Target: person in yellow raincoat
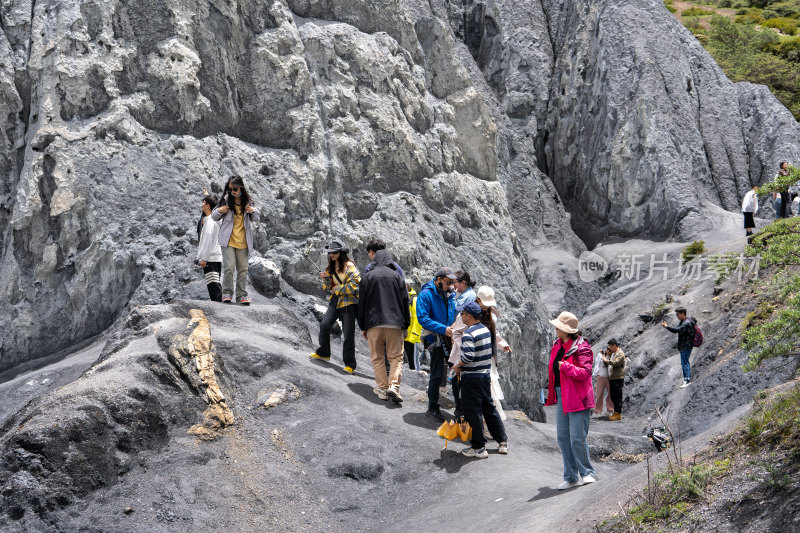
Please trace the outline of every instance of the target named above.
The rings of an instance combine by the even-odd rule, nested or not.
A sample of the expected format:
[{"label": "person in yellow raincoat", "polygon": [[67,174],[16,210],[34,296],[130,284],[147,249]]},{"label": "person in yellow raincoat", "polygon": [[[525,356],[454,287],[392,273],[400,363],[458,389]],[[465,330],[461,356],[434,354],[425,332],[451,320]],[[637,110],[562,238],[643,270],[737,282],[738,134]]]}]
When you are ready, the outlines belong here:
[{"label": "person in yellow raincoat", "polygon": [[408,281],[406,281],[409,296],[410,304],[411,324],[408,330],[408,334],[404,341],[404,350],[407,361],[411,370],[419,370],[419,355],[421,351],[417,345],[421,343],[420,336],[422,328],[417,318],[416,311],[416,307],[417,293]]}]

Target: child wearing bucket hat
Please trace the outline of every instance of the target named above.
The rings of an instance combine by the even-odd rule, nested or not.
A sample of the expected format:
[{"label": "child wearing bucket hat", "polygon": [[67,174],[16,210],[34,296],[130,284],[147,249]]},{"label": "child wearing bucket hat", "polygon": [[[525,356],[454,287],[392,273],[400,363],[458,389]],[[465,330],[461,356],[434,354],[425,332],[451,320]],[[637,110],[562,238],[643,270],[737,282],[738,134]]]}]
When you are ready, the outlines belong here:
[{"label": "child wearing bucket hat", "polygon": [[320,329],[318,339],[319,345],[315,352],[310,354],[310,358],[329,361],[331,356],[330,349],[330,333],[333,325],[337,319],[341,320],[343,339],[343,361],[345,365],[343,370],[347,373],[353,374],[356,368],[355,349],[355,326],[357,318],[358,289],[360,281],[360,274],[354,263],[349,260],[348,254],[349,250],[340,239],[332,239],[324,249],[328,257],[328,267],[320,273],[323,289],[328,293],[329,306],[320,324]]},{"label": "child wearing bucket hat", "polygon": [[595,405],[592,384],[593,351],[589,343],[578,334],[578,320],[573,313],[563,312],[556,319],[549,321],[556,329],[556,339],[551,350],[548,372],[548,395],[545,406],[556,405],[557,440],[562,455],[563,465],[563,480],[557,488],[561,490],[594,482],[594,472],[590,460],[587,439],[591,413]]}]

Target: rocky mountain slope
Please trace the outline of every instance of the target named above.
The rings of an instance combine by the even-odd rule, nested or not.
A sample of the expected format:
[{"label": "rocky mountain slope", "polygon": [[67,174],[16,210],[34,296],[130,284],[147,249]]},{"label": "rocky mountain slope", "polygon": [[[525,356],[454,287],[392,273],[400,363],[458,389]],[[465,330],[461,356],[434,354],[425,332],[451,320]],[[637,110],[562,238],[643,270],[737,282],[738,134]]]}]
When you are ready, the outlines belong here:
[{"label": "rocky mountain slope", "polygon": [[[278,264],[282,278],[301,292],[316,292],[315,273],[301,252],[339,234],[356,250],[371,236],[384,236],[414,282],[424,282],[441,263],[466,268],[498,290],[511,337],[526,354],[540,353],[548,338],[541,322],[547,313],[536,294],[541,286],[550,311],[565,304],[579,311],[591,302],[598,288],[579,285],[571,261],[585,248],[571,228],[588,244],[607,235],[690,235],[703,226],[704,204],[734,209],[743,191],[772,172],[773,161],[797,156],[797,123],[760,87],[730,84],[699,46],[656,0],[623,2],[381,1],[258,0],[250,2],[167,3],[82,0],[9,0],[0,6],[0,93],[3,102],[0,180],[0,369],[45,356],[105,330],[129,303],[165,302],[185,295],[194,243],[193,225],[203,185],[215,192],[230,173],[244,175],[265,221],[256,228],[256,250]],[[542,380],[529,358],[518,357],[515,368],[533,384]],[[514,390],[511,399],[535,415],[535,403]]]},{"label": "rocky mountain slope", "polygon": [[[553,502],[546,499],[560,480],[561,467],[553,425],[531,423],[523,413],[511,410],[506,424],[512,452],[502,457],[490,441],[491,457],[482,462],[460,456],[461,441],[443,449],[443,440],[434,434],[438,423],[426,416],[425,378],[407,370],[403,377],[403,406],[379,400],[372,392],[374,382],[365,342],[359,338],[356,375],[345,375],[336,356],[329,364],[307,358],[317,323],[313,310],[314,299],[295,294],[269,299],[257,295],[250,309],[198,300],[137,307],[102,344],[101,358],[70,384],[48,383],[53,371],[35,371],[0,385],[0,399],[31,397],[30,387],[41,387],[24,407],[4,401],[0,416],[0,506],[6,531],[231,531],[316,531],[419,530],[452,508],[454,524],[477,520],[486,526],[499,519],[513,528],[530,527],[530,519],[519,520],[519,510],[553,509]],[[609,422],[606,429],[593,432],[590,444],[599,475],[609,479],[628,466],[625,462],[601,461],[613,452],[630,457],[649,449],[636,428],[623,435]],[[561,499],[557,509],[566,510],[588,494],[597,495],[604,489],[591,487]],[[465,497],[472,483],[488,484],[478,502]],[[86,368],[85,357],[79,352],[72,364]],[[556,530],[559,516],[553,513],[550,522]],[[341,343],[334,341],[333,353],[341,353]],[[492,511],[475,513],[476,505]]]}]

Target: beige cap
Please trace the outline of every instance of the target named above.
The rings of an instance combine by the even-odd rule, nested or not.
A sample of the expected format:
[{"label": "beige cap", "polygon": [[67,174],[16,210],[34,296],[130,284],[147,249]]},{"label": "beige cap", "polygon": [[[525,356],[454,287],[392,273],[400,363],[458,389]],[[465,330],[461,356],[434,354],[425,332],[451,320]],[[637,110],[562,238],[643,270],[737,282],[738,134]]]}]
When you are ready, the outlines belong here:
[{"label": "beige cap", "polygon": [[550,321],[550,323],[560,330],[570,334],[578,332],[578,319],[574,314],[564,311],[555,319]]}]

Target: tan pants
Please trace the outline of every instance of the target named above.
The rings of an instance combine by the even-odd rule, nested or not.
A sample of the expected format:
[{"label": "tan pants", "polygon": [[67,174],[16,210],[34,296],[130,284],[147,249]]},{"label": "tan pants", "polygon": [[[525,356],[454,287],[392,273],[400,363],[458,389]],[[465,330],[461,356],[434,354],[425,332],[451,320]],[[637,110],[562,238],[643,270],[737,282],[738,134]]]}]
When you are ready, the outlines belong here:
[{"label": "tan pants", "polygon": [[[390,386],[395,386],[399,389],[402,371],[405,331],[397,328],[374,327],[367,330],[367,336],[377,387],[386,391]],[[390,368],[388,377],[386,370],[384,354],[388,357]]]},{"label": "tan pants", "polygon": [[614,406],[610,394],[610,383],[608,377],[596,377],[595,396],[595,408],[594,410],[597,415],[602,414],[603,395],[607,393],[606,400],[606,410],[610,412],[614,412]]}]

